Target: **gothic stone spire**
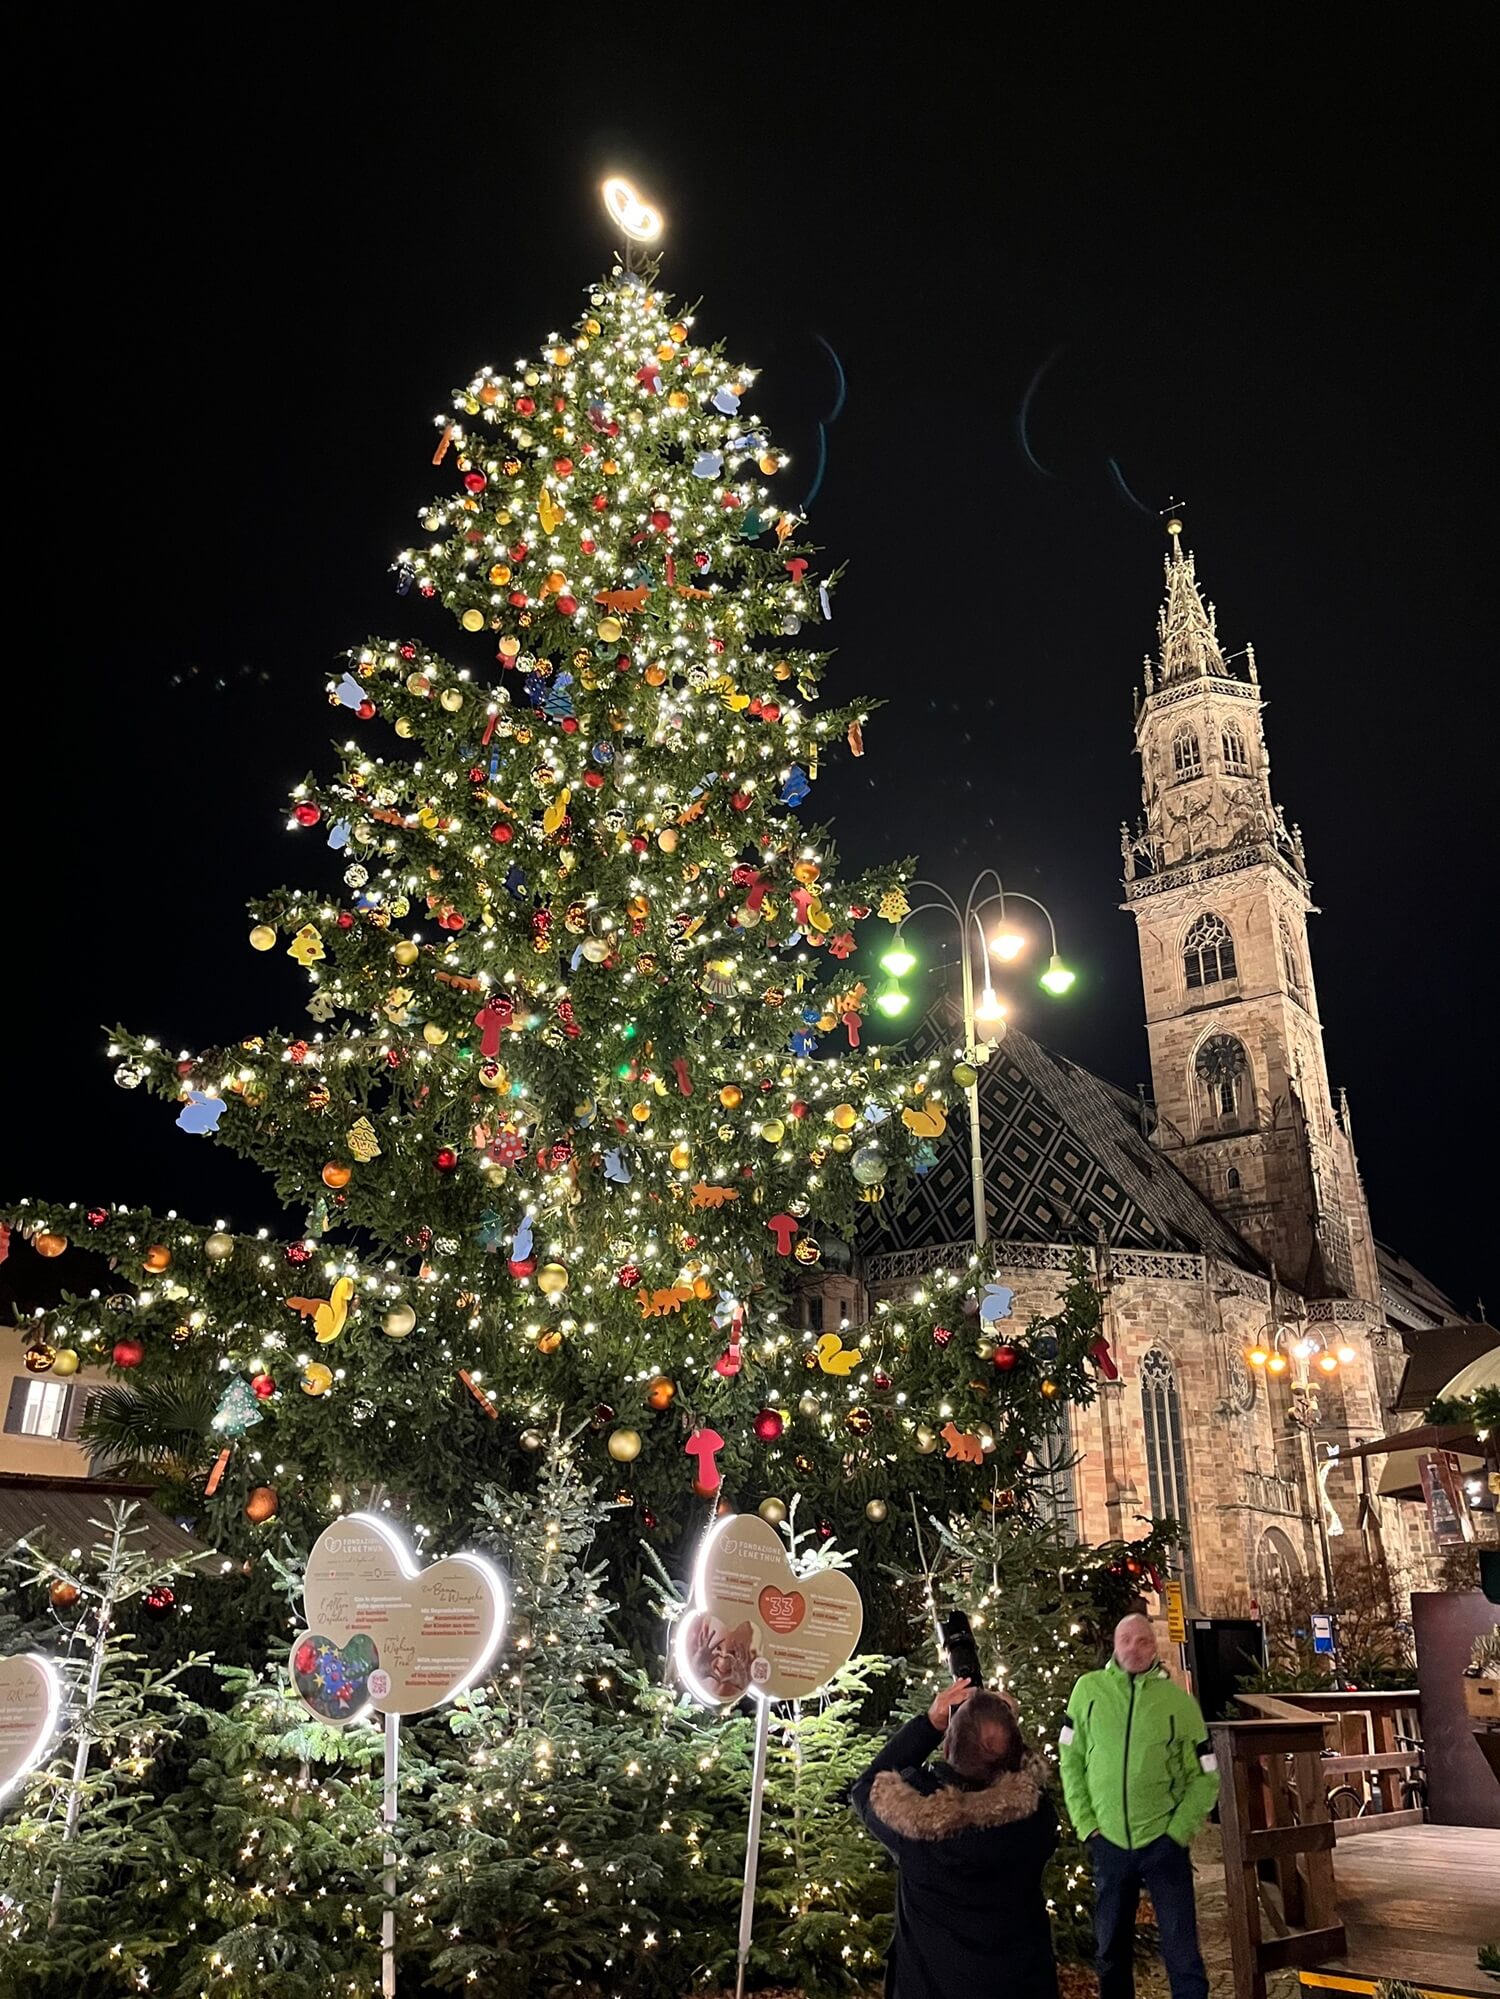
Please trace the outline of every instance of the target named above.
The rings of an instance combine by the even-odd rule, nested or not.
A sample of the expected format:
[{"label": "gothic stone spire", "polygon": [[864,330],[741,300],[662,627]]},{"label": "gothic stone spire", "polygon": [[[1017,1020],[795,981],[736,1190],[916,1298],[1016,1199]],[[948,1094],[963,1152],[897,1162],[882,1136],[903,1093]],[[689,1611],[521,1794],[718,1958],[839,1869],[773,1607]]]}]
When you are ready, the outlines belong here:
[{"label": "gothic stone spire", "polygon": [[1192,675],[1229,675],[1217,635],[1213,605],[1205,606],[1196,581],[1193,555],[1184,553],[1181,540],[1182,522],[1174,517],[1168,524],[1173,549],[1165,561],[1166,597],[1158,622],[1160,646],[1160,677],[1163,684]]}]

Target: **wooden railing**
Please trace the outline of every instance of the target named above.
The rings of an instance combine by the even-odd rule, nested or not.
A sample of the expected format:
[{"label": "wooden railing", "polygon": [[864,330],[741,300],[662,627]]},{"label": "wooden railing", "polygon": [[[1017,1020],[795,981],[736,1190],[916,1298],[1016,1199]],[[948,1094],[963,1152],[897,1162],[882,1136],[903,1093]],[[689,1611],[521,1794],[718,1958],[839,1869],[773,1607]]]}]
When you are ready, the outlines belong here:
[{"label": "wooden railing", "polygon": [[1417,1691],[1312,1692],[1271,1695],[1243,1693],[1236,1696],[1239,1705],[1259,1718],[1275,1720],[1318,1719],[1323,1729],[1321,1769],[1325,1792],[1348,1803],[1348,1815],[1332,1814],[1337,1838],[1424,1821],[1425,1772]]},{"label": "wooden railing", "polygon": [[1346,1938],[1338,1919],[1332,1855],[1336,1834],[1329,1816],[1323,1770],[1324,1725],[1320,1717],[1298,1716],[1210,1724],[1221,1779],[1220,1814],[1235,1999],[1265,1999],[1267,1971],[1319,1963],[1344,1951]]}]

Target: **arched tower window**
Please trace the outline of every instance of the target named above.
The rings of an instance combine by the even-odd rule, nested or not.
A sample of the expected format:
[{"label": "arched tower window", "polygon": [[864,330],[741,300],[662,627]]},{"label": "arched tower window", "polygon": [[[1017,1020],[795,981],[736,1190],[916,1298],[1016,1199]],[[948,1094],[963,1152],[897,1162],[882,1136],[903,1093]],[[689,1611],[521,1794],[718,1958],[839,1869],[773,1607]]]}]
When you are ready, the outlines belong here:
[{"label": "arched tower window", "polygon": [[1190,1518],[1179,1392],[1175,1370],[1169,1356],[1157,1347],[1146,1353],[1141,1364],[1141,1400],[1152,1517],[1176,1519],[1183,1535],[1178,1552],[1187,1599],[1191,1603],[1195,1597],[1189,1524]]},{"label": "arched tower window", "polygon": [[1236,978],[1236,961],[1232,934],[1224,920],[1216,914],[1204,913],[1195,920],[1183,940],[1185,984],[1191,991]]},{"label": "arched tower window", "polygon": [[1174,779],[1181,780],[1198,776],[1202,769],[1199,739],[1195,731],[1189,728],[1178,730],[1172,740],[1172,758]]},{"label": "arched tower window", "polygon": [[1227,774],[1244,775],[1249,772],[1249,762],[1244,739],[1238,727],[1233,724],[1226,724],[1221,731],[1221,744],[1224,764]]},{"label": "arched tower window", "polygon": [[1241,1190],[1242,1182],[1240,1172],[1235,1166],[1229,1166],[1226,1172],[1226,1190],[1231,1191]]},{"label": "arched tower window", "polygon": [[1282,917],[1279,927],[1283,973],[1289,994],[1301,1004],[1306,1004],[1306,995],[1299,952],[1289,923]]},{"label": "arched tower window", "polygon": [[1243,1044],[1235,1037],[1221,1034],[1209,1037],[1199,1049],[1194,1064],[1195,1075],[1206,1100],[1208,1120],[1211,1124],[1232,1129],[1244,1124],[1251,1107],[1251,1082],[1248,1060]]}]

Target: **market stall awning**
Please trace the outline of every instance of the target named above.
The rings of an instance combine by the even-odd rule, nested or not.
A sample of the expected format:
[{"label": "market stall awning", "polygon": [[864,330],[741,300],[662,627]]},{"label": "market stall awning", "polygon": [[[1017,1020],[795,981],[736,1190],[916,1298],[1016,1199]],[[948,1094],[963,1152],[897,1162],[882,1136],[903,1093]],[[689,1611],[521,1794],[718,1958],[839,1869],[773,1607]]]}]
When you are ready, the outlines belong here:
[{"label": "market stall awning", "polygon": [[1425,1425],[1364,1443],[1339,1448],[1338,1460],[1383,1456],[1387,1461],[1381,1471],[1377,1489],[1381,1497],[1419,1499],[1423,1497],[1419,1468],[1419,1458],[1432,1451],[1447,1450],[1457,1453],[1461,1473],[1467,1475],[1484,1470],[1483,1448],[1471,1425]]}]

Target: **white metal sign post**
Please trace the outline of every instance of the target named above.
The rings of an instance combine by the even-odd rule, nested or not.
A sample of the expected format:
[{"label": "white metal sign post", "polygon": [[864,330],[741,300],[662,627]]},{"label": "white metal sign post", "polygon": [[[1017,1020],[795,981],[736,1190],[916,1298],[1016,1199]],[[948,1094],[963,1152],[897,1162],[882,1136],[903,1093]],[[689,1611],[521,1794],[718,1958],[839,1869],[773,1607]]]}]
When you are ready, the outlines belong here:
[{"label": "white metal sign post", "polygon": [[400,1717],[442,1706],[476,1681],[498,1648],[503,1631],[506,1604],[503,1578],[489,1561],[471,1553],[449,1556],[422,1570],[388,1520],[359,1512],[328,1526],[311,1549],[304,1578],[305,1629],[293,1643],[290,1664],[294,1689],[315,1718],[342,1726],[378,1710],[384,1717],[382,1820],[387,1832],[383,1883],[386,1905],[382,1918],[382,1999],[396,1999],[395,1913]]},{"label": "white metal sign post", "polygon": [[848,1574],[831,1567],[799,1576],[793,1571],[780,1535],[758,1516],[727,1516],[713,1524],[699,1552],[691,1609],[679,1620],[674,1650],[680,1677],[699,1700],[724,1707],[750,1694],[757,1709],[745,1872],[738,1934],[736,1999],[743,1999],[750,1952],[763,1806],[771,1701],[800,1699],[818,1693],[853,1654],[862,1628],[863,1609],[858,1590]]}]

